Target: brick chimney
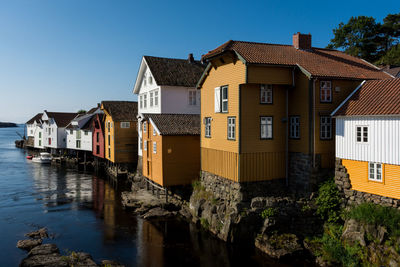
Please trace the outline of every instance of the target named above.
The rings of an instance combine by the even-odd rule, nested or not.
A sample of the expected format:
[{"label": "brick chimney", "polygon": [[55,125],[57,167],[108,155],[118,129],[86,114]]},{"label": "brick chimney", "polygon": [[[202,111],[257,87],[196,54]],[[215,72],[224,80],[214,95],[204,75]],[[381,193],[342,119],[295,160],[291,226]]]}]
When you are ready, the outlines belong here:
[{"label": "brick chimney", "polygon": [[312,49],[311,44],[311,34],[302,34],[299,32],[295,33],[297,34],[293,34],[293,46],[297,49],[306,50],[310,50]]},{"label": "brick chimney", "polygon": [[188,61],[189,63],[193,63],[194,62],[194,58],[192,53],[191,52],[188,56]]}]

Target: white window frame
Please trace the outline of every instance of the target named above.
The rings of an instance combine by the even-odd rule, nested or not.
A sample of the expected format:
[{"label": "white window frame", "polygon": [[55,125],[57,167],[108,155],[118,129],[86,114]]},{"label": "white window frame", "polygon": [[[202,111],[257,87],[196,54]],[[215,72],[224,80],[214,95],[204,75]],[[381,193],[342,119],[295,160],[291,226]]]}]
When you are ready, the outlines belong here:
[{"label": "white window frame", "polygon": [[196,106],[197,104],[197,90],[195,89],[189,89],[188,92],[188,98],[189,106]]},{"label": "white window frame", "polygon": [[154,106],[157,107],[158,107],[159,99],[158,94],[159,96],[159,94],[158,90],[155,90],[154,93]]},{"label": "white window frame", "polygon": [[146,139],[143,143],[143,150],[146,151],[147,151],[147,141]]},{"label": "white window frame", "polygon": [[260,139],[265,140],[269,140],[273,139],[273,117],[271,116],[261,116],[260,119]]},{"label": "white window frame", "polygon": [[[221,112],[224,113],[228,113],[228,96],[229,98],[228,91],[228,86],[226,85],[227,86],[222,86],[221,89]],[[224,97],[224,89],[226,92],[226,97]],[[226,102],[226,106],[224,105]]]},{"label": "white window frame", "polygon": [[149,106],[152,107],[153,107],[154,97],[154,92],[152,91],[148,94],[150,94],[149,99],[150,101]]},{"label": "white window frame", "polygon": [[120,128],[130,128],[130,122],[120,122]]},{"label": "white window frame", "polygon": [[157,134],[157,133],[154,127],[153,128],[153,136],[156,136]]},{"label": "white window frame", "polygon": [[265,104],[273,104],[273,89],[272,84],[261,84],[260,89],[260,103]]},{"label": "white window frame", "polygon": [[228,117],[227,120],[227,139],[230,140],[235,140],[236,134],[236,117]]},{"label": "white window frame", "polygon": [[78,139],[76,141],[76,148],[81,148],[81,141],[82,140]]},{"label": "white window frame", "polygon": [[[372,162],[368,162],[368,180],[378,182],[383,182],[384,177],[382,163]],[[380,178],[378,178],[379,176],[380,174]]]},{"label": "white window frame", "polygon": [[320,139],[323,140],[331,140],[332,138],[332,118],[329,116],[321,116],[320,119]]},{"label": "white window frame", "polygon": [[153,154],[156,154],[157,152],[157,144],[154,140],[153,145]]},{"label": "white window frame", "polygon": [[147,84],[147,77],[146,72],[143,77],[143,83],[145,87]]},{"label": "white window frame", "polygon": [[211,138],[211,119],[212,121],[211,117],[207,117],[203,118],[206,120],[204,122],[205,126],[205,137],[210,138]]},{"label": "white window frame", "polygon": [[147,93],[143,94],[143,108],[146,109],[147,107]]},{"label": "white window frame", "polygon": [[369,138],[368,133],[369,131],[368,126],[362,125],[356,125],[356,142],[359,143],[368,143]]},{"label": "white window frame", "polygon": [[147,130],[147,122],[145,122],[147,121],[143,122],[143,132],[146,132]]},{"label": "white window frame", "polygon": [[300,116],[290,116],[289,119],[289,137],[293,139],[299,139],[300,137]]},{"label": "white window frame", "polygon": [[140,109],[144,108],[143,107],[143,95],[141,95],[139,96],[140,102]]},{"label": "white window frame", "polygon": [[332,101],[332,85],[331,81],[320,81],[320,101],[323,103],[331,103]]},{"label": "white window frame", "polygon": [[153,83],[153,79],[152,75],[149,75],[148,80],[149,84],[151,85]]}]

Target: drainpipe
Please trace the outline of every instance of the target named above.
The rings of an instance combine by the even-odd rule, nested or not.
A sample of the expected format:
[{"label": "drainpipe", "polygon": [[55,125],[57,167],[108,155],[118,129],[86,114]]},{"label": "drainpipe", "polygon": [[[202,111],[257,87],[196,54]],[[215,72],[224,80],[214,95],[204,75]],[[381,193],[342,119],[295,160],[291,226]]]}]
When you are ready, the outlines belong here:
[{"label": "drainpipe", "polygon": [[315,139],[316,134],[315,130],[316,128],[315,111],[316,100],[315,93],[315,85],[316,79],[314,79],[313,82],[313,133],[314,131],[313,138],[313,151],[312,149],[313,157],[313,168],[315,168],[316,167],[315,162],[316,161],[315,154],[315,149],[316,137]]}]

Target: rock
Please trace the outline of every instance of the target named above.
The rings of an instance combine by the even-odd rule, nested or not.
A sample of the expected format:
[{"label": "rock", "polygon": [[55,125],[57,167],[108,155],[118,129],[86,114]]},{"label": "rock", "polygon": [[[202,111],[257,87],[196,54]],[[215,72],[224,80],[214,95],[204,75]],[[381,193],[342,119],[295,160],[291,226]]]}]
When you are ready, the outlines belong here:
[{"label": "rock", "polygon": [[63,257],[58,253],[51,253],[53,254],[40,255],[36,255],[28,257],[22,260],[21,264],[20,262],[20,267],[68,267],[70,266],[65,257]]},{"label": "rock", "polygon": [[264,235],[257,237],[255,242],[255,246],[262,251],[271,257],[279,259],[285,256],[291,255],[296,252],[302,251],[303,249],[299,243],[296,235],[289,233],[283,234],[274,234],[270,236]]},{"label": "rock", "polygon": [[174,213],[163,209],[161,207],[157,207],[152,209],[151,209],[143,215],[143,218],[146,219],[163,218],[168,218],[174,215]]},{"label": "rock", "polygon": [[30,250],[28,256],[41,255],[45,255],[50,254],[59,253],[59,251],[58,247],[54,244],[42,244],[40,245],[39,245]]},{"label": "rock", "polygon": [[180,211],[179,209],[179,214],[183,217],[189,221],[191,220],[192,216],[188,208],[186,207],[182,207]]},{"label": "rock", "polygon": [[79,267],[96,267],[98,266],[93,260],[90,254],[82,252],[72,252],[70,256],[67,256],[67,260],[70,266]]},{"label": "rock", "polygon": [[26,250],[30,250],[35,247],[41,244],[42,244],[42,239],[27,239],[25,240],[19,240],[17,243],[17,248],[23,249]]},{"label": "rock", "polygon": [[101,267],[125,267],[125,265],[123,265],[117,262],[109,260],[103,260],[101,263]]},{"label": "rock", "polygon": [[346,220],[344,227],[344,229],[342,235],[342,240],[352,245],[356,244],[357,243],[364,247],[366,246],[365,238],[365,230],[362,224],[358,223],[355,219],[351,219],[347,221]]},{"label": "rock", "polygon": [[38,239],[41,238],[41,239],[48,238],[48,236],[47,229],[45,228],[40,228],[42,229],[25,234],[25,236],[32,238]]},{"label": "rock", "polygon": [[251,200],[251,205],[250,205],[252,209],[260,209],[264,208],[266,204],[266,200],[264,198],[260,197],[256,197]]}]

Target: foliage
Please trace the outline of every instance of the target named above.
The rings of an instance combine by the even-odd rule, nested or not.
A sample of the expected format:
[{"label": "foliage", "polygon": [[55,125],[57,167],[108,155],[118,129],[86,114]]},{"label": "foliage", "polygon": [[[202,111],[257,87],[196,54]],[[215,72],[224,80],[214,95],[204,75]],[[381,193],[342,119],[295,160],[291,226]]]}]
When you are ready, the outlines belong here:
[{"label": "foliage", "polygon": [[316,199],[317,209],[317,213],[321,218],[330,222],[338,222],[341,217],[341,207],[340,209],[341,202],[341,198],[338,190],[333,180],[329,180],[322,184],[319,189],[318,193],[318,197]]},{"label": "foliage", "polygon": [[391,47],[383,57],[376,62],[375,63],[375,64],[380,65],[391,65],[400,66],[400,45],[396,45],[396,46]]},{"label": "foliage", "polygon": [[400,211],[394,208],[390,207],[386,207],[370,203],[364,203],[350,209],[345,215],[348,218],[352,218],[358,221],[368,224],[376,225],[380,225],[386,227],[389,233],[394,236],[400,236]]},{"label": "foliage", "polygon": [[305,213],[311,210],[312,208],[310,205],[306,204],[302,206],[301,210],[304,214]]},{"label": "foliage", "polygon": [[348,245],[342,243],[340,238],[342,233],[343,227],[342,225],[334,224],[326,224],[324,234],[322,238],[315,240],[321,244],[319,254],[325,260],[332,264],[334,263],[339,264],[343,266],[361,266],[361,264],[366,257],[366,250],[357,244],[352,246]]},{"label": "foliage", "polygon": [[276,215],[276,210],[274,208],[270,207],[271,208],[268,208],[262,211],[261,213],[261,217],[264,219],[266,219],[272,217]]},{"label": "foliage", "polygon": [[88,111],[81,109],[80,111],[79,109],[77,113],[80,114],[84,114]]},{"label": "foliage", "polygon": [[201,226],[205,229],[209,229],[210,224],[209,224],[208,220],[204,218],[200,218],[200,222]]},{"label": "foliage", "polygon": [[198,191],[202,189],[202,185],[200,181],[196,180],[198,181],[193,181],[192,184],[193,190]]},{"label": "foliage", "polygon": [[337,28],[333,29],[334,37],[329,43],[328,48],[342,49],[345,52],[351,55],[359,57],[371,62],[381,62],[387,64],[385,59],[383,58],[393,46],[395,46],[399,43],[400,33],[400,13],[396,14],[388,14],[383,20],[383,24],[375,22],[375,18],[365,16],[351,17],[345,25],[342,21]]}]

